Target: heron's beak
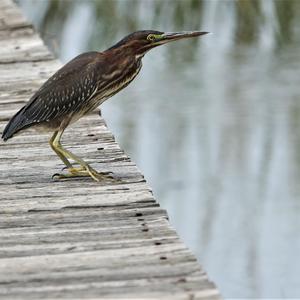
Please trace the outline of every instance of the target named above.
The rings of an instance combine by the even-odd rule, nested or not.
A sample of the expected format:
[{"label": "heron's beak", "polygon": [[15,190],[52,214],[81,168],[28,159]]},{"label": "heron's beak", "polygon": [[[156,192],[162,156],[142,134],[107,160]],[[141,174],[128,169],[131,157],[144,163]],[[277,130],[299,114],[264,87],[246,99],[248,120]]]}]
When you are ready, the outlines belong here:
[{"label": "heron's beak", "polygon": [[194,31],[185,31],[181,32],[165,33],[161,35],[157,42],[159,44],[164,44],[168,42],[174,41],[187,38],[197,37],[203,35],[207,34],[210,32]]}]

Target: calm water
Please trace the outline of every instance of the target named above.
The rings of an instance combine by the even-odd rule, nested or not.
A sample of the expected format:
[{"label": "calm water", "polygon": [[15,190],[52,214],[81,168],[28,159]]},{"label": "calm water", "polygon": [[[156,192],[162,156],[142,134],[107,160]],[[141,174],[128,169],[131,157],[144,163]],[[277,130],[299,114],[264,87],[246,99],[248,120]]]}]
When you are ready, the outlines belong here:
[{"label": "calm water", "polygon": [[104,50],[124,35],[138,29],[154,29],[166,31],[202,29],[214,33],[199,40],[182,41],[155,49],[144,58],[144,66],[139,76],[130,86],[103,105],[103,114],[118,141],[143,172],[162,206],[168,210],[171,221],[184,241],[196,255],[225,298],[300,298],[300,64],[300,1],[253,1],[199,1],[195,0],[175,1],[47,1],[19,0],[20,5],[38,28],[49,45],[64,63],[80,52],[91,50]]}]

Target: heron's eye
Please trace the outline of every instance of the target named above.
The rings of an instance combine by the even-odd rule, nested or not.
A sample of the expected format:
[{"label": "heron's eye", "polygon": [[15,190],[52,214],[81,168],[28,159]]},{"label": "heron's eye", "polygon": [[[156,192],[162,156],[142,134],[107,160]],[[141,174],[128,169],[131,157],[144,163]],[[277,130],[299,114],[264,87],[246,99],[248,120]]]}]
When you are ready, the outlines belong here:
[{"label": "heron's eye", "polygon": [[153,34],[150,34],[147,36],[147,40],[151,41],[152,43],[156,38],[157,37]]}]

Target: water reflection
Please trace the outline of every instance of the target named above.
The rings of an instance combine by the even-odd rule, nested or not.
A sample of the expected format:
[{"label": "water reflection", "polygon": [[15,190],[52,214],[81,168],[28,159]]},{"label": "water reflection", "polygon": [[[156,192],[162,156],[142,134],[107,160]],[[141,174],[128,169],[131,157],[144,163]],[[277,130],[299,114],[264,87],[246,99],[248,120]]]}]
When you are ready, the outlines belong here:
[{"label": "water reflection", "polygon": [[136,29],[149,28],[168,31],[198,29],[213,31],[213,35],[198,40],[181,42],[156,49],[144,58],[144,67],[139,77],[125,90],[104,105],[103,113],[121,145],[144,172],[159,201],[169,212],[172,222],[185,242],[197,256],[226,298],[283,298],[300,297],[300,263],[298,257],[300,250],[300,173],[300,104],[299,99],[300,1],[249,1],[199,1],[195,0],[177,1],[107,1],[48,1],[20,0],[20,4],[42,33],[50,47],[65,61],[88,49],[105,49],[125,34]]}]

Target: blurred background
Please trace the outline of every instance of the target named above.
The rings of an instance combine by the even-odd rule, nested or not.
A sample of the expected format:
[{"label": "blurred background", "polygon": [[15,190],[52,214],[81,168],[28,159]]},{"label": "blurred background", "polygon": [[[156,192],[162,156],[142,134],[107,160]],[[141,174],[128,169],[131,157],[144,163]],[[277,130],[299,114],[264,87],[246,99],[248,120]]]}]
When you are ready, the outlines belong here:
[{"label": "blurred background", "polygon": [[138,29],[154,29],[163,31],[202,30],[214,32],[199,39],[182,41],[157,48],[146,55],[143,61],[144,66],[140,74],[129,87],[102,105],[102,113],[120,145],[144,173],[160,204],[168,210],[171,222],[184,242],[188,245],[220,290],[224,298],[300,298],[300,70],[300,0],[238,0],[234,1],[198,0],[118,0],[77,1],[57,0],[19,0],[18,4],[37,28],[49,47],[64,63],[83,51],[106,49],[125,35]]}]

